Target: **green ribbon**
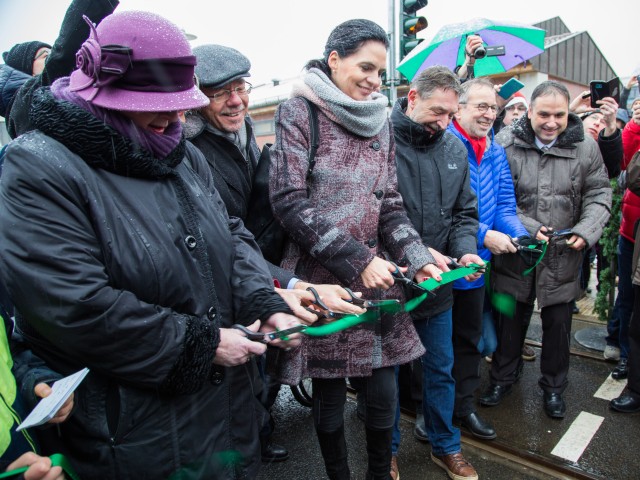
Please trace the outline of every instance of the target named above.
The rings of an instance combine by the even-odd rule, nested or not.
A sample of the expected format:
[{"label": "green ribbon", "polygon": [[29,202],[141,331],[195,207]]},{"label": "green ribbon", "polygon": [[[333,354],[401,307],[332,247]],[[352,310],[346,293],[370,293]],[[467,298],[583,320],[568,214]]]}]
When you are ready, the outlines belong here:
[{"label": "green ribbon", "polygon": [[[52,467],[58,466],[61,467],[64,472],[66,477],[72,480],[80,480],[77,474],[66,457],[61,454],[54,454],[49,457],[51,461]],[[21,474],[26,472],[29,467],[23,467],[6,472],[0,473],[0,479],[13,477]]]},{"label": "green ribbon", "polygon": [[[548,247],[548,242],[544,241],[541,241],[542,245],[542,252],[537,260],[532,267],[531,267],[523,272],[523,276],[526,276],[530,274],[538,265],[541,261],[545,255]],[[530,245],[526,248],[534,249],[536,246],[534,245]]]},{"label": "green ribbon", "polygon": [[[370,310],[361,315],[348,315],[342,318],[320,326],[306,328],[303,333],[310,336],[324,336],[336,333],[352,327],[362,323],[375,321],[378,317],[377,311]],[[486,265],[471,264],[468,266],[455,269],[448,272],[444,272],[440,275],[443,280],[437,281],[432,278],[418,284],[429,291],[433,291],[439,287],[484,269]],[[428,297],[426,293],[408,301],[403,305],[395,303],[388,305],[382,305],[378,310],[388,313],[409,312],[414,309],[419,305]]]}]

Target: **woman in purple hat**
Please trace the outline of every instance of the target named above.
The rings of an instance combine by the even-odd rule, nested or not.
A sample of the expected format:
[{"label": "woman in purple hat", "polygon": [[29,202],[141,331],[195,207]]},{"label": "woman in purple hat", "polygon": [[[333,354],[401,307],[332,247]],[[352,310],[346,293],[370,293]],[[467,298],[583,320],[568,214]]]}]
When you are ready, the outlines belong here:
[{"label": "woman in purple hat", "polygon": [[76,411],[60,429],[61,440],[82,479],[254,478],[260,463],[257,426],[261,410],[253,392],[254,356],[264,352],[265,344],[251,341],[233,324],[242,324],[254,331],[280,330],[298,322],[276,292],[258,248],[239,220],[228,217],[203,156],[183,139],[177,111],[202,107],[209,101],[194,85],[195,56],[181,30],[156,14],[130,11],[109,15],[96,27],[77,54],[77,70],[35,93],[31,114],[37,130],[21,136],[8,146],[0,191],[0,225],[1,275],[16,307],[16,324],[33,349],[54,370],[67,375],[88,366],[90,373],[75,393]]}]

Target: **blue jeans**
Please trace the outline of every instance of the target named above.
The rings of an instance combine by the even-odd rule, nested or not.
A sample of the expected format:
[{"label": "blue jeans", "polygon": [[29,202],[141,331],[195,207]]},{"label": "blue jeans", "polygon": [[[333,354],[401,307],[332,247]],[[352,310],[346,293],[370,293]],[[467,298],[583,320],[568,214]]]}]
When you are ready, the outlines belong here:
[{"label": "blue jeans", "polygon": [[632,282],[632,264],[634,243],[620,235],[618,245],[618,294],[614,306],[612,318],[609,322],[608,327],[609,336],[607,339],[607,344],[616,345],[608,340],[615,331],[615,325],[618,324],[618,339],[621,358],[628,358],[629,346],[629,325],[633,308],[634,298],[634,294]]},{"label": "blue jeans", "polygon": [[482,328],[482,335],[478,344],[478,350],[481,354],[482,357],[490,356],[497,348],[497,337],[490,298],[487,296],[483,305]]},{"label": "blue jeans", "polygon": [[455,398],[455,382],[452,375],[453,362],[452,325],[452,310],[450,309],[435,316],[414,321],[415,328],[426,350],[422,358],[423,374],[423,409],[425,421],[425,425],[432,448],[432,452],[437,455],[445,455],[460,452],[460,432],[452,423]]}]

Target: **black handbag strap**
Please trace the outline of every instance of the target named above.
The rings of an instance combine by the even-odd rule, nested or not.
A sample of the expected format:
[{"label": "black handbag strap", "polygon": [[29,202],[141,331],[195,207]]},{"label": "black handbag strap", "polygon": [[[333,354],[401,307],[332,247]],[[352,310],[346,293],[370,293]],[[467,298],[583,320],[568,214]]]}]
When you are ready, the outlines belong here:
[{"label": "black handbag strap", "polygon": [[310,142],[310,147],[308,157],[309,165],[306,178],[307,182],[312,174],[316,162],[315,157],[319,144],[318,120],[317,113],[317,107],[307,99],[303,97],[300,97],[304,102],[309,112]]}]

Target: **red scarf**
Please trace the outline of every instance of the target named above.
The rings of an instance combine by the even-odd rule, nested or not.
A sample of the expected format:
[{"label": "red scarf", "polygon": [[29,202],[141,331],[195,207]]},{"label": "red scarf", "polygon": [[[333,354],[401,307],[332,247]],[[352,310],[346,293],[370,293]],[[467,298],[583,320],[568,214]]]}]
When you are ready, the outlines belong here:
[{"label": "red scarf", "polygon": [[478,166],[480,164],[486,148],[486,137],[481,138],[479,139],[471,137],[460,125],[454,118],[453,123],[455,127],[470,143],[474,152]]}]

